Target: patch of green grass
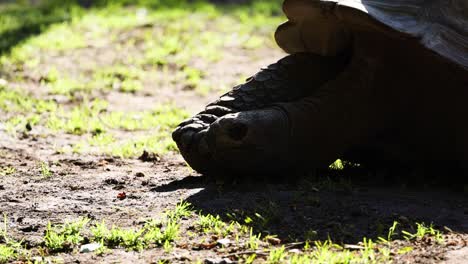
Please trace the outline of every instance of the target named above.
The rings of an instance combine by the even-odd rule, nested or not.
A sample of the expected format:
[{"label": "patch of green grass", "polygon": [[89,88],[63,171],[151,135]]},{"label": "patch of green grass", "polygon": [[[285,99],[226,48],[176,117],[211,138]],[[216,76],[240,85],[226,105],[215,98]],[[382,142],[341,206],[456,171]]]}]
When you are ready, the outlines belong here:
[{"label": "patch of green grass", "polygon": [[39,167],[40,165],[40,173],[43,178],[48,178],[52,176],[53,174],[51,170],[50,169],[49,165],[45,162],[40,162]]},{"label": "patch of green grass", "polygon": [[24,114],[12,115],[4,124],[5,130],[10,134],[16,136],[18,132],[24,132],[32,130],[33,127],[40,123],[40,122],[42,118],[40,114],[30,113],[31,114],[22,115]]},{"label": "patch of green grass", "polygon": [[264,38],[259,37],[255,36],[251,36],[251,37],[247,39],[243,44],[242,42],[242,47],[244,47],[246,49],[257,49],[265,45],[266,44]]},{"label": "patch of green grass", "polygon": [[227,225],[220,219],[219,215],[215,216],[209,214],[207,215],[200,214],[198,217],[198,221],[196,222],[196,226],[201,230],[206,233],[209,233],[212,229],[216,230]]},{"label": "patch of green grass", "polygon": [[[88,143],[84,141],[75,144],[71,147],[64,147],[58,150],[59,152],[68,153],[66,152],[81,153],[104,154],[115,157],[126,158],[132,158],[141,156],[144,151],[160,154],[164,154],[170,151],[178,151],[176,144],[168,137],[169,132],[160,134],[156,131],[156,135],[148,136],[134,136],[134,138],[128,139],[114,139],[114,136],[109,134],[104,134],[104,139],[98,139],[102,136],[97,135],[90,138]],[[94,146],[100,147],[97,149],[93,149]],[[100,142],[96,142],[96,140],[103,140]]]},{"label": "patch of green grass", "polygon": [[255,250],[259,248],[261,241],[261,234],[254,234],[253,230],[254,229],[250,228],[248,241],[247,242],[247,247],[252,250]]},{"label": "patch of green grass", "polygon": [[14,247],[0,244],[0,263],[6,263],[11,260],[15,259],[17,255],[16,249]]},{"label": "patch of green grass", "polygon": [[398,249],[397,253],[401,255],[408,253],[414,250],[414,248],[410,246],[405,246],[407,247],[403,247],[399,249]]},{"label": "patch of green grass", "polygon": [[175,127],[181,119],[188,117],[188,114],[183,110],[171,104],[167,104],[163,105],[157,106],[151,111],[129,112],[119,112],[121,111],[110,112],[102,114],[100,118],[107,127],[114,129],[122,129],[128,131],[145,130],[153,128],[166,129]]},{"label": "patch of green grass", "polygon": [[134,229],[124,229],[114,226],[109,230],[104,222],[98,223],[93,227],[91,228],[92,240],[100,243],[106,247],[113,248],[123,248],[130,250],[140,251],[151,246],[162,246],[165,248],[170,248],[170,243],[174,241],[178,238],[180,226],[177,222],[177,219],[167,218],[163,225],[161,222],[153,220],[148,221],[142,228]]},{"label": "patch of green grass", "polygon": [[329,168],[333,170],[342,170],[344,169],[344,165],[342,160],[340,159],[338,159],[330,165]]},{"label": "patch of green grass", "polygon": [[117,140],[115,138],[112,134],[108,133],[101,133],[94,135],[88,139],[88,144],[91,146],[104,147],[113,143]]},{"label": "patch of green grass", "polygon": [[10,51],[12,47],[22,43],[30,37],[41,33],[48,25],[61,22],[69,19],[70,10],[68,10],[67,5],[62,3],[57,5],[52,3],[39,6],[19,3],[21,1],[14,1],[18,4],[9,3],[0,5],[0,35],[3,35],[0,39],[0,54]]},{"label": "patch of green grass", "polygon": [[54,94],[69,95],[73,97],[76,93],[81,92],[88,94],[94,90],[105,91],[113,90],[128,93],[134,93],[143,89],[142,81],[144,77],[144,71],[135,67],[116,66],[112,66],[101,69],[97,69],[93,74],[93,78],[88,80],[82,76],[77,79],[71,78],[59,72],[55,67],[51,67],[47,73],[42,77],[41,82],[43,86],[47,87],[50,94]]},{"label": "patch of green grass", "polygon": [[165,214],[168,220],[176,221],[180,219],[181,218],[190,216],[192,213],[191,204],[187,202],[183,201],[176,205],[174,209],[166,211]]},{"label": "patch of green grass", "polygon": [[90,102],[86,101],[82,104],[73,108],[71,111],[66,111],[62,108],[59,108],[58,111],[51,113],[47,120],[47,127],[56,131],[61,130],[67,133],[81,135],[87,133],[100,134],[104,129],[104,125],[99,119],[99,114],[107,108],[108,103],[102,100],[96,99]]},{"label": "patch of green grass", "polygon": [[250,264],[254,262],[257,256],[256,254],[252,254],[246,257],[245,258],[244,260],[246,264]]},{"label": "patch of green grass", "polygon": [[80,244],[84,239],[82,232],[85,227],[89,222],[90,220],[86,218],[82,218],[78,220],[71,222],[67,222],[63,225],[59,226],[52,226],[50,222],[48,223],[43,240],[46,248],[52,252],[68,251],[72,249],[76,246]]},{"label": "patch of green grass", "polygon": [[347,161],[339,159],[336,160],[336,161],[329,165],[329,169],[337,171],[345,170],[343,169],[347,168],[356,168],[361,166],[360,164]]},{"label": "patch of green grass", "polygon": [[128,66],[114,66],[98,70],[94,72],[93,76],[93,80],[88,85],[92,87],[95,87],[101,90],[115,90],[126,93],[134,93],[143,89],[142,81],[145,77],[145,72],[139,68]]},{"label": "patch of green grass", "polygon": [[282,247],[271,250],[267,260],[266,263],[273,264],[277,264],[284,263],[285,257],[286,259],[287,254],[285,251],[285,249],[283,245]]},{"label": "patch of green grass", "polygon": [[341,246],[330,241],[330,240],[323,242],[318,241],[314,243],[314,247],[311,252],[303,255],[291,257],[291,263],[381,263],[387,261],[384,259],[378,259],[375,252],[375,245],[371,240],[363,239],[363,248],[355,252],[345,249]]},{"label": "patch of green grass", "polygon": [[162,134],[158,134],[151,136],[143,136],[132,139],[123,140],[114,144],[112,144],[107,148],[103,150],[103,152],[117,157],[128,158],[135,157],[139,156],[145,151],[152,153],[164,154],[170,151],[176,151],[178,150],[175,143],[166,135]]},{"label": "patch of green grass", "polygon": [[[106,111],[108,103],[104,101],[96,99],[90,102],[85,102],[69,111],[60,108],[56,113],[52,113],[47,121],[47,126],[51,129],[57,131],[61,130],[71,134],[81,135],[86,133],[90,133],[94,135],[98,135],[109,130],[117,130],[134,131],[141,130],[156,129],[162,132],[168,132],[176,126],[180,121],[188,116],[186,112],[170,104],[157,107],[153,111],[131,112],[126,112],[116,111],[108,112]],[[98,138],[94,138],[94,142],[101,140]],[[108,136],[106,141],[110,141]],[[135,146],[138,143],[134,142]]]},{"label": "patch of green grass", "polygon": [[273,201],[269,200],[264,203],[260,206],[254,208],[253,212],[239,211],[235,213],[228,213],[226,216],[233,221],[241,223],[249,227],[252,227],[257,230],[266,230],[267,226],[273,223],[280,221],[280,216],[277,204]]},{"label": "patch of green grass", "polygon": [[50,94],[72,95],[78,92],[88,92],[90,91],[89,87],[82,83],[74,79],[64,76],[59,73],[56,68],[52,67],[47,74],[43,77],[42,82],[41,80],[42,85],[46,86]]},{"label": "patch of green grass", "polygon": [[[90,45],[99,46],[109,45],[118,35],[119,31],[151,25],[163,30],[153,32],[152,42],[146,42],[148,62],[153,58],[155,62],[171,54],[178,61],[186,61],[191,55],[213,61],[222,57],[219,51],[226,43],[231,46],[236,45],[247,48],[257,48],[265,45],[265,37],[271,41],[271,35],[275,26],[281,22],[280,0],[273,0],[260,3],[254,2],[247,5],[216,5],[203,1],[192,3],[190,1],[164,2],[133,1],[124,5],[102,1],[94,3],[95,8],[85,9],[75,1],[68,1],[64,5],[54,1],[47,1],[39,8],[32,8],[22,5],[13,5],[0,11],[3,19],[0,33],[14,30],[27,32],[22,37],[15,40],[13,34],[3,45],[7,51],[11,48],[10,56],[4,56],[1,61],[13,61],[17,63],[29,63],[45,51],[61,51],[73,49],[84,48]],[[27,14],[25,19],[18,19],[21,11]],[[251,37],[254,32],[262,37]],[[27,34],[30,27],[33,34]],[[136,8],[128,8],[129,4]],[[231,35],[236,31],[238,35]]]},{"label": "patch of green grass", "polygon": [[228,224],[220,219],[219,215],[214,216],[209,214],[207,215],[199,214],[198,219],[195,225],[197,229],[201,231],[206,234],[217,235],[221,237],[225,237],[235,233],[235,231],[242,232],[242,227],[239,223],[235,221],[230,221]]},{"label": "patch of green grass", "polygon": [[4,128],[9,134],[16,135],[17,131],[22,132],[30,130],[36,125],[40,123],[43,119],[43,117],[57,110],[57,104],[51,100],[43,100],[35,98],[33,96],[12,88],[3,86],[5,87],[0,87],[0,111],[4,112],[0,120],[4,122]]},{"label": "patch of green grass", "polygon": [[[85,99],[84,102],[68,110],[52,101],[36,99],[31,96],[9,88],[0,88],[0,109],[4,110],[7,114],[5,129],[13,134],[17,131],[24,131],[38,125],[44,125],[52,131],[61,131],[75,135],[91,134],[89,142],[82,142],[73,147],[77,152],[83,152],[88,150],[90,146],[100,146],[99,152],[122,157],[130,157],[139,156],[145,150],[157,153],[164,153],[168,151],[177,151],[177,147],[170,137],[170,133],[180,121],[188,117],[187,113],[171,104],[167,104],[155,107],[154,110],[137,112],[107,111],[108,103],[102,100],[96,99],[89,101]],[[134,136],[130,139],[118,138],[114,133],[119,130],[129,131],[150,130],[149,136]],[[55,74],[49,74],[49,82],[55,82]]]},{"label": "patch of green grass", "polygon": [[164,247],[167,247],[168,242],[174,241],[176,240],[178,236],[180,231],[179,230],[180,227],[178,223],[174,221],[170,221],[168,222],[167,222],[166,226],[162,235],[157,241],[154,241],[158,244],[163,244]]},{"label": "patch of green grass", "polygon": [[[251,230],[246,238],[247,248],[263,254],[267,253],[266,263],[359,263],[386,263],[392,260],[391,248],[393,239],[398,233],[397,229],[398,223],[395,221],[388,231],[386,238],[379,238],[377,243],[370,239],[365,238],[357,245],[352,245],[351,249],[348,245],[342,245],[334,243],[329,239],[325,241],[314,241],[311,246],[307,241],[301,253],[294,253],[286,252],[284,246],[274,247],[262,250],[259,243],[260,239],[260,234],[256,235]],[[439,234],[435,230],[422,224],[417,224],[417,229],[415,233],[403,232],[409,239],[420,238],[427,236],[436,238]],[[410,245],[399,249],[397,254],[405,254],[414,250]],[[257,257],[257,255],[250,255],[243,258],[246,263],[252,263]]]},{"label": "patch of green grass", "polygon": [[[394,236],[396,236],[398,223],[395,221],[388,231],[386,238],[379,238],[377,243],[370,239],[365,238],[357,245],[355,245],[353,249],[349,249],[345,246],[333,243],[330,239],[325,241],[315,241],[311,247],[307,241],[302,253],[298,254],[286,253],[283,247],[270,249],[267,263],[357,263],[386,263],[392,260],[392,256],[390,248]],[[432,227],[417,223],[417,227],[415,233],[411,233],[403,230],[402,233],[407,240],[420,239],[427,236],[432,237],[439,243],[444,242],[440,232]],[[414,247],[406,246],[397,250],[397,254],[405,254],[412,251]]]},{"label": "patch of green grass", "polygon": [[53,50],[59,51],[73,49],[82,48],[86,47],[86,41],[83,36],[73,25],[68,22],[61,22],[63,23],[54,24],[48,28],[45,32],[35,37],[28,39],[28,42],[22,47],[22,51],[25,51],[37,48],[42,51]]},{"label": "patch of green grass", "polygon": [[[64,130],[69,133],[76,134],[92,133],[86,142],[80,142],[73,147],[76,152],[92,152],[91,147],[96,146],[100,148],[96,152],[124,158],[139,156],[145,151],[162,154],[171,151],[177,151],[177,147],[170,137],[170,134],[180,121],[188,117],[186,112],[170,104],[157,107],[153,111],[130,112],[125,113],[120,111],[110,112],[101,112],[103,108],[87,107],[75,108],[70,116],[65,114],[65,118],[61,118],[53,116],[49,120],[49,127],[55,130]],[[134,136],[127,138],[117,135],[119,131],[146,131],[151,135]]]},{"label": "patch of green grass", "polygon": [[396,234],[397,230],[397,228],[399,224],[397,221],[394,221],[392,225],[389,229],[386,238],[380,237],[378,239],[379,242],[387,243],[387,244],[391,242]]},{"label": "patch of green grass", "polygon": [[16,170],[14,167],[10,166],[5,166],[7,167],[0,167],[0,176],[5,176],[13,174],[17,171]]},{"label": "patch of green grass", "polygon": [[[35,8],[22,4],[0,5],[0,34],[10,39],[0,38],[0,64],[7,77],[16,88],[8,87],[8,83],[4,78],[0,84],[0,109],[8,114],[1,118],[4,123],[3,128],[13,135],[29,131],[37,125],[46,137],[52,133],[61,132],[77,135],[88,135],[89,140],[63,147],[64,151],[102,153],[122,157],[133,157],[141,154],[143,150],[160,153],[177,150],[169,135],[174,126],[188,115],[172,106],[173,112],[161,110],[137,112],[107,112],[107,106],[100,100],[95,99],[93,91],[105,92],[111,89],[127,93],[134,93],[143,89],[143,80],[147,80],[148,72],[157,76],[155,87],[160,85],[182,87],[193,90],[200,94],[206,94],[212,90],[208,77],[199,62],[214,62],[222,58],[223,51],[227,48],[256,48],[251,43],[273,44],[272,33],[277,24],[283,19],[280,13],[280,1],[265,1],[261,4],[255,2],[248,5],[215,5],[206,1],[159,1],[155,2],[141,1],[126,2],[122,1],[93,1],[91,8],[83,8],[78,1],[45,1]],[[70,106],[48,100],[39,99],[37,94],[31,95],[18,89],[25,80],[37,82],[48,94],[69,96]],[[101,47],[120,56],[106,65],[79,61],[81,53],[100,51],[95,56],[101,56]],[[132,131],[151,130],[145,135],[122,135],[118,130]],[[67,58],[76,65],[64,65],[62,58]],[[42,73],[39,80],[35,79],[37,73]],[[7,72],[16,72],[11,77]],[[42,130],[43,125],[50,130]],[[136,52],[129,54],[128,49]]]},{"label": "patch of green grass", "polygon": [[149,244],[153,243],[157,245],[167,246],[167,243],[177,240],[180,230],[180,226],[176,220],[168,220],[165,224],[165,228],[161,229],[162,225],[157,222],[153,221],[149,221],[145,224],[144,228],[145,230],[144,241]]},{"label": "patch of green grass", "polygon": [[442,244],[444,240],[441,232],[433,227],[431,223],[428,227],[426,224],[422,223],[416,223],[417,228],[415,232],[413,233],[403,230],[402,233],[405,239],[410,240],[417,239],[421,239],[425,237],[425,236],[429,236],[434,237],[437,242],[441,244]]},{"label": "patch of green grass", "polygon": [[144,247],[144,242],[141,237],[143,233],[143,229],[138,230],[132,229],[122,229],[117,227],[113,227],[108,231],[108,236],[104,238],[103,242],[110,247],[118,247],[120,246],[127,249],[141,251]]},{"label": "patch of green grass", "polygon": [[15,89],[4,87],[0,87],[0,109],[8,113],[23,114],[33,113],[40,114],[48,112],[53,112],[57,110],[57,104],[51,100],[45,100],[37,99],[30,95],[24,93]]},{"label": "patch of green grass", "polygon": [[93,237],[94,241],[101,242],[102,245],[103,240],[109,236],[110,234],[110,232],[106,225],[105,221],[101,221],[103,222],[96,222],[94,226],[90,228],[90,231]]},{"label": "patch of green grass", "polygon": [[138,114],[128,116],[121,112],[117,112],[105,113],[107,108],[108,103],[101,100],[93,100],[93,101],[82,104],[74,108],[69,112],[62,109],[59,110],[57,114],[52,114],[48,121],[48,127],[54,130],[62,130],[68,133],[80,135],[87,133],[97,135],[107,130],[105,128],[123,128],[129,130],[135,130],[140,129],[140,125],[148,127],[150,125],[143,122],[140,122]]},{"label": "patch of green grass", "polygon": [[7,216],[5,213],[2,225],[0,225],[0,263],[9,263],[14,260],[22,258],[25,259],[29,256],[29,252],[25,249],[21,242],[16,241],[9,236],[8,231],[8,223]]},{"label": "patch of green grass", "polygon": [[[114,226],[109,229],[104,221],[96,223],[87,230],[89,219],[83,218],[74,222],[68,222],[53,228],[49,222],[44,239],[44,246],[51,252],[66,252],[75,249],[86,241],[94,241],[101,244],[101,250],[109,251],[115,248],[121,248],[133,251],[140,251],[155,247],[162,247],[168,252],[175,246],[174,242],[178,239],[181,233],[180,221],[185,217],[193,216],[191,205],[185,202],[181,202],[172,209],[163,213],[163,218],[159,220],[152,219],[146,222],[142,227],[126,229]],[[396,222],[390,227],[386,238],[378,239],[377,243],[370,239],[365,238],[356,245],[348,245],[336,244],[329,239],[325,241],[306,242],[302,250],[294,252],[287,251],[286,245],[272,246],[266,247],[261,241],[262,234],[255,234],[252,227],[248,228],[248,232],[244,232],[237,222],[230,222],[238,225],[231,235],[241,236],[245,250],[254,250],[256,254],[247,254],[239,259],[246,263],[253,263],[260,256],[266,256],[263,260],[267,263],[386,263],[392,260],[392,252],[395,252],[391,241],[398,231]],[[0,263],[16,259],[20,255],[28,252],[22,250],[20,243],[0,244]],[[208,214],[198,216],[197,227],[202,228],[211,228],[215,226],[228,226],[228,223],[223,223],[220,218]],[[402,233],[411,236],[407,239],[421,238],[426,236],[437,237],[438,233],[435,229],[418,223],[416,233]],[[406,254],[414,249],[410,246],[406,246],[398,249],[397,254]],[[4,236],[6,228],[6,223],[4,228],[0,228],[0,234]],[[87,238],[84,234],[90,234]],[[190,237],[196,237],[195,233]],[[215,237],[224,237],[220,235]]]},{"label": "patch of green grass", "polygon": [[306,241],[315,241],[318,235],[318,232],[316,230],[310,229],[305,232],[304,237]]},{"label": "patch of green grass", "polygon": [[184,67],[182,71],[182,72],[184,76],[184,82],[183,80],[184,85],[184,89],[189,89],[187,90],[195,89],[200,86],[200,84],[204,76],[204,73],[198,69],[191,67]]}]

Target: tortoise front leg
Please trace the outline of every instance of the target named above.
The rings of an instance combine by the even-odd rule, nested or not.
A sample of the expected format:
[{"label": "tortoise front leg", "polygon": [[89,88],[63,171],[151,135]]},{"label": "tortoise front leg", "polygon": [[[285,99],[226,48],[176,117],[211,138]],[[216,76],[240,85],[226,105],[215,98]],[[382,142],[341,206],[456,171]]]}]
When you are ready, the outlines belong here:
[{"label": "tortoise front leg", "polygon": [[214,102],[208,105],[205,110],[180,124],[173,134],[173,138],[187,162],[196,170],[202,173],[217,170],[218,164],[213,161],[211,152],[206,141],[206,137],[209,126],[218,119],[229,114],[264,108],[276,103],[293,101],[310,94],[317,88],[336,76],[347,64],[347,55],[332,57],[326,57],[312,54],[302,53],[288,56],[262,70],[241,85],[237,86]]},{"label": "tortoise front leg", "polygon": [[376,127],[377,111],[376,93],[372,80],[372,68],[364,61],[359,61],[350,66],[347,70],[338,75],[336,79],[328,82],[319,88],[315,89],[311,95],[292,102],[279,103],[267,108],[230,114],[218,119],[209,127],[206,138],[213,163],[228,172],[249,173],[270,173],[302,171],[312,168],[326,167],[347,150],[368,140]]}]

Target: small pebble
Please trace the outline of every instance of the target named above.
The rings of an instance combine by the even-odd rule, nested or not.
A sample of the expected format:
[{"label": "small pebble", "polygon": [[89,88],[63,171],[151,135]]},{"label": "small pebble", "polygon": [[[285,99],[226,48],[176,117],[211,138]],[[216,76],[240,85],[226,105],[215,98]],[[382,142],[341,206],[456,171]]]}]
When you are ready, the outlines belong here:
[{"label": "small pebble", "polygon": [[281,241],[279,238],[273,237],[268,237],[267,239],[268,243],[272,244],[273,245],[278,245],[282,242]]},{"label": "small pebble", "polygon": [[402,216],[402,215],[398,217],[399,222],[403,223],[404,224],[409,223],[409,219],[405,216]]},{"label": "small pebble", "polygon": [[90,244],[86,244],[81,246],[80,249],[80,253],[87,253],[92,252],[100,248],[101,246],[101,244],[97,243],[92,243]]},{"label": "small pebble", "polygon": [[300,254],[303,252],[299,249],[292,249],[288,251],[289,253],[296,254]]},{"label": "small pebble", "polygon": [[223,246],[223,247],[227,247],[230,246],[231,242],[230,239],[224,238],[225,239],[221,239],[217,240],[217,244]]},{"label": "small pebble", "polygon": [[232,264],[237,262],[234,262],[227,258],[222,258],[224,259],[218,258],[220,259],[216,258],[217,259],[213,258],[207,258],[209,259],[205,259],[204,263],[207,264]]}]

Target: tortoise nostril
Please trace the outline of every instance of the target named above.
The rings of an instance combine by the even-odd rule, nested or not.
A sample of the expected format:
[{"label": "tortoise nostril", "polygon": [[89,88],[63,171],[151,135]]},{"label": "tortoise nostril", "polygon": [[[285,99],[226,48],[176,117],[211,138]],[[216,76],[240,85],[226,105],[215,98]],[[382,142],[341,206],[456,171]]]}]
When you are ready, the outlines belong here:
[{"label": "tortoise nostril", "polygon": [[228,128],[227,133],[231,139],[238,141],[243,139],[247,134],[248,129],[246,125],[241,123],[236,123],[234,124],[233,124]]}]

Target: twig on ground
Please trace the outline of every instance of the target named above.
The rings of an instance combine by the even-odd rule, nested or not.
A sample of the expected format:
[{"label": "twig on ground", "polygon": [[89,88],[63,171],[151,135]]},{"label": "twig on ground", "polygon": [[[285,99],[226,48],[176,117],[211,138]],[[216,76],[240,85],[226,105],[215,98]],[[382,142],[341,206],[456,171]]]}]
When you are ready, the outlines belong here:
[{"label": "twig on ground", "polygon": [[[224,256],[224,258],[238,257],[244,255],[248,255],[255,254],[259,256],[268,256],[272,249],[268,250],[257,250],[245,251],[234,253],[229,254]],[[283,245],[285,249],[289,249],[294,248],[298,246],[305,245],[306,242],[292,242],[294,243],[283,244]]]}]

